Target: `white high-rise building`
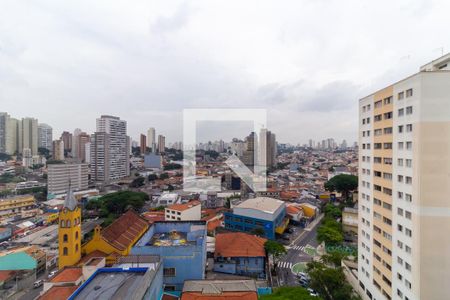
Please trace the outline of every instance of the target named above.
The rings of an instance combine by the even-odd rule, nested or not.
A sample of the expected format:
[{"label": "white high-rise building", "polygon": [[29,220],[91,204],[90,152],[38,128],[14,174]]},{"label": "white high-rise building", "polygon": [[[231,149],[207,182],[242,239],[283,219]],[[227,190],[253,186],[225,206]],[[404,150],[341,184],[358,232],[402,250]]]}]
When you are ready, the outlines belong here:
[{"label": "white high-rise building", "polygon": [[19,146],[19,151],[26,148],[31,150],[32,155],[37,155],[38,153],[38,120],[34,118],[23,118],[21,122],[21,139],[19,139],[20,147]]},{"label": "white high-rise building", "polygon": [[38,147],[46,148],[47,149],[51,151],[52,150],[53,134],[52,127],[46,124],[40,123],[42,124],[38,124]]},{"label": "white high-rise building", "polygon": [[152,127],[148,129],[147,134],[147,147],[151,148],[152,153],[153,152],[156,152],[156,137],[155,128]]},{"label": "white high-rise building", "polygon": [[85,163],[72,163],[68,164],[48,164],[48,181],[47,185],[48,189],[48,193],[55,194],[61,194],[66,193],[69,189],[69,184],[74,191],[80,190],[84,190],[88,189],[88,165]]},{"label": "white high-rise building", "polygon": [[32,149],[26,148],[23,149],[22,160],[22,166],[26,167],[27,168],[31,167],[33,164],[33,158],[31,150]]},{"label": "white high-rise building", "polygon": [[72,157],[75,158],[79,158],[79,152],[78,141],[79,143],[78,137],[82,132],[83,131],[79,128],[77,128],[74,131],[73,135],[72,133]]},{"label": "white high-rise building", "polygon": [[97,129],[91,139],[91,160],[92,178],[97,181],[108,182],[116,180],[130,175],[129,165],[130,145],[130,140],[127,134],[127,122],[117,117],[104,115],[97,119]]},{"label": "white high-rise building", "polygon": [[449,280],[450,276],[450,237],[448,233],[450,226],[450,202],[448,198],[450,185],[450,53],[422,67],[419,72],[372,94],[359,101],[359,191],[358,276],[360,293],[364,299],[407,299],[411,300],[428,299],[448,299],[450,292]]},{"label": "white high-rise building", "polygon": [[65,159],[64,146],[64,141],[62,140],[56,140],[52,142],[52,156],[54,160],[58,160],[62,161]]}]

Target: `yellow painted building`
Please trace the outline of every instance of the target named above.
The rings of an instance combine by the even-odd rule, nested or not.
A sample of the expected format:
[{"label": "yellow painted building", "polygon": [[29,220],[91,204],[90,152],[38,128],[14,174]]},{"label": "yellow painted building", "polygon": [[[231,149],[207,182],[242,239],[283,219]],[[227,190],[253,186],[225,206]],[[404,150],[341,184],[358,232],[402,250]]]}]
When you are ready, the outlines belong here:
[{"label": "yellow painted building", "polygon": [[82,250],[83,254],[88,255],[96,251],[100,251],[106,254],[106,263],[110,264],[114,263],[117,256],[124,256],[128,255],[132,247],[147,230],[148,228],[148,224],[146,220],[141,217],[135,212],[133,210],[129,210],[121,216],[110,225],[102,230],[99,225],[95,228],[93,238],[85,244],[83,245]]},{"label": "yellow painted building", "polygon": [[72,266],[77,264],[81,257],[81,209],[78,205],[77,201],[74,197],[72,190],[69,189],[62,209],[59,214],[58,242],[59,250],[59,270],[67,266]]}]

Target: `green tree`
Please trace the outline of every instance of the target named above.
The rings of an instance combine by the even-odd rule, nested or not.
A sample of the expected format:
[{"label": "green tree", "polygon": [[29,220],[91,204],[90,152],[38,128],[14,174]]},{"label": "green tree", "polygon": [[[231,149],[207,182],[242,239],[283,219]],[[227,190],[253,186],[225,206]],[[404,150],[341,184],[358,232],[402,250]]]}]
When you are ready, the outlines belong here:
[{"label": "green tree", "polygon": [[331,192],[335,191],[340,192],[343,196],[346,201],[349,197],[350,190],[351,191],[353,191],[357,189],[358,185],[358,177],[353,175],[344,174],[340,174],[340,175],[335,176],[328,181],[324,184],[325,189]]},{"label": "green tree", "polygon": [[325,216],[331,218],[336,219],[341,218],[342,214],[342,212],[340,208],[330,203],[328,203],[324,208],[324,212]]},{"label": "green tree", "polygon": [[328,300],[355,300],[360,298],[354,294],[352,287],[347,283],[344,273],[340,267],[336,268],[329,268],[324,264],[320,262],[312,262],[308,264],[308,273],[311,279],[310,286],[320,294],[323,299]]},{"label": "green tree", "polygon": [[343,238],[342,225],[338,222],[335,220],[331,218],[325,218],[320,227],[318,228],[317,233],[317,239],[320,243],[324,241],[327,246],[331,245],[335,245],[339,244],[343,242]]},{"label": "green tree", "polygon": [[141,176],[140,176],[136,178],[130,183],[130,187],[135,188],[137,188],[143,186],[145,183],[145,178]]},{"label": "green tree", "polygon": [[0,161],[7,161],[12,159],[12,156],[8,154],[4,153],[0,153]]},{"label": "green tree", "polygon": [[259,227],[257,227],[252,230],[251,231],[252,234],[263,237],[265,236],[265,232],[263,228]]},{"label": "green tree", "polygon": [[282,287],[275,289],[273,293],[269,295],[264,295],[259,298],[261,300],[321,300],[321,298],[312,296],[311,297],[309,293],[305,288],[299,287]]},{"label": "green tree", "polygon": [[181,169],[182,167],[182,165],[174,163],[168,163],[170,164],[166,164],[164,167],[164,170],[172,170]]},{"label": "green tree", "polygon": [[103,196],[95,200],[88,201],[87,208],[90,209],[95,209],[99,211],[100,216],[106,218],[110,218],[114,219],[123,214],[126,210],[131,208],[138,211],[144,206],[145,202],[149,200],[149,196],[145,193],[141,192],[125,191],[121,191],[119,192],[111,193]]},{"label": "green tree", "polygon": [[322,262],[329,265],[332,265],[337,268],[338,267],[342,266],[341,265],[342,260],[347,257],[347,254],[344,253],[339,251],[331,251],[321,257]]},{"label": "green tree", "polygon": [[166,173],[161,173],[159,177],[159,179],[163,179],[162,180],[170,178],[168,177],[170,176]]},{"label": "green tree", "polygon": [[275,241],[271,240],[267,240],[264,245],[265,250],[268,255],[271,255],[274,262],[275,264],[279,258],[287,252],[284,246],[281,244]]},{"label": "green tree", "polygon": [[38,154],[43,156],[47,159],[49,159],[51,157],[50,152],[47,148],[43,147],[39,147],[38,150]]},{"label": "green tree", "polygon": [[150,182],[158,179],[158,176],[155,174],[149,174],[148,177],[148,181]]}]

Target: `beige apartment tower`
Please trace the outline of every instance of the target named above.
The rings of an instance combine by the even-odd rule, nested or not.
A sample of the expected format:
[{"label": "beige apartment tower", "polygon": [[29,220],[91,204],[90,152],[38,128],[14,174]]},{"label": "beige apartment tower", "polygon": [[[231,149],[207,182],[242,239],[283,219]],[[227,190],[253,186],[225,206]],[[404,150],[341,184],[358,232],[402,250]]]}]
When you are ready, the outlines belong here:
[{"label": "beige apartment tower", "polygon": [[360,148],[359,193],[358,275],[360,292],[364,299],[402,299],[406,300],[433,299],[449,299],[450,291],[450,203],[448,199],[450,185],[450,53],[422,67],[419,72],[360,100],[359,105],[359,142]]}]

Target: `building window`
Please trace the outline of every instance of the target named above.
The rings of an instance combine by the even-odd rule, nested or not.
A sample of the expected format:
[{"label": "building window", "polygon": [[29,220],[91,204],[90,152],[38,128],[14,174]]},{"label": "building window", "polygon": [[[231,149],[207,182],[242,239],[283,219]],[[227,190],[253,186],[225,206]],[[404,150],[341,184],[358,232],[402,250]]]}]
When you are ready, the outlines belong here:
[{"label": "building window", "polygon": [[380,100],[374,103],[374,105],[375,109],[383,107],[382,106],[382,100]]},{"label": "building window", "polygon": [[413,95],[413,89],[410,89],[406,90],[406,97],[412,97]]},{"label": "building window", "polygon": [[66,222],[66,227],[71,227],[71,222],[72,221],[68,220]]},{"label": "building window", "polygon": [[408,150],[412,150],[412,142],[410,141],[408,142],[406,142],[406,149]]},{"label": "building window", "polygon": [[406,127],[406,132],[412,132],[413,130],[413,125],[411,124],[407,124]]},{"label": "building window", "polygon": [[399,133],[403,133],[403,129],[404,127],[405,126],[402,125],[398,126],[398,131]]},{"label": "building window", "polygon": [[164,268],[163,271],[163,276],[166,277],[175,277],[176,275],[176,269],[174,268]]},{"label": "building window", "polygon": [[404,108],[400,108],[402,109],[398,109],[398,116],[400,117],[404,115]]},{"label": "building window", "polygon": [[392,103],[392,96],[384,99],[384,105],[388,105]]},{"label": "building window", "polygon": [[65,222],[66,221],[62,220],[60,222],[60,227],[63,228],[65,227]]},{"label": "building window", "polygon": [[407,107],[406,108],[406,115],[411,115],[413,112],[413,107],[411,106]]},{"label": "building window", "polygon": [[392,112],[386,112],[388,113],[384,113],[384,117],[385,121],[387,119],[392,119]]},{"label": "building window", "polygon": [[398,100],[400,100],[404,99],[404,92],[402,91],[403,92],[399,92],[398,95]]},{"label": "building window", "polygon": [[66,256],[68,255],[68,249],[69,248],[65,247],[63,249],[63,255]]},{"label": "building window", "polygon": [[75,234],[75,239],[78,240],[79,236],[78,230]]},{"label": "building window", "polygon": [[63,242],[68,242],[68,236],[69,235],[65,234],[63,236]]},{"label": "building window", "polygon": [[77,243],[75,247],[75,252],[78,252],[79,251],[79,247]]}]

